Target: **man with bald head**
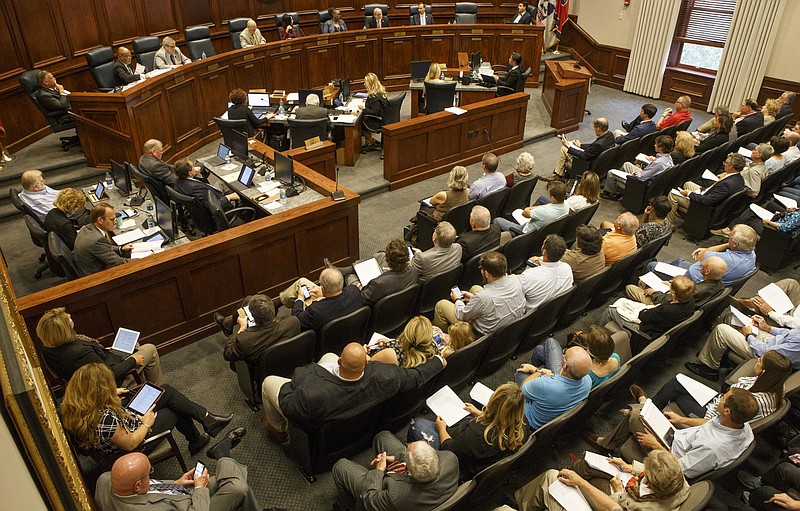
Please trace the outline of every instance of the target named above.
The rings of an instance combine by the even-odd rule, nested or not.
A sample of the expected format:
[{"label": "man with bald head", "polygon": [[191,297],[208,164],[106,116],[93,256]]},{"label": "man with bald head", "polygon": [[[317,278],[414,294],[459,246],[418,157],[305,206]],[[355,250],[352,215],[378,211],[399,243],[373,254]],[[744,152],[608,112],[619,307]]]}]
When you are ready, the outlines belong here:
[{"label": "man with bald head", "polygon": [[471,230],[459,236],[457,242],[462,248],[461,262],[465,263],[472,257],[499,246],[502,230],[498,225],[492,223],[491,215],[488,209],[483,206],[475,206],[471,211],[469,219]]},{"label": "man with bald head", "polygon": [[367,21],[364,28],[382,28],[389,27],[389,22],[388,18],[384,18],[383,11],[380,7],[376,7],[373,11],[372,16]]},{"label": "man with bald head", "polygon": [[605,265],[609,266],[630,254],[634,253],[637,249],[635,234],[639,226],[639,220],[631,212],[626,212],[619,215],[613,224],[613,230],[603,236],[603,251],[605,255]]},{"label": "man with bald head", "polygon": [[[336,268],[326,268],[320,275],[320,284],[316,285],[308,279],[302,278],[295,282],[293,291],[294,301],[292,305],[292,314],[300,320],[301,331],[314,330],[318,335],[323,326],[336,319],[355,311],[364,305],[361,290],[355,285],[344,285],[344,279],[341,271]],[[306,287],[311,295],[309,299],[304,298],[301,287]],[[282,302],[288,293],[285,292],[281,294]]]},{"label": "man with bald head", "polygon": [[167,163],[162,160],[164,151],[162,142],[155,139],[151,139],[146,141],[143,147],[143,154],[140,158],[139,163],[139,170],[143,173],[150,176],[166,185],[173,186],[177,178],[174,166]]},{"label": "man with bald head", "polygon": [[557,374],[553,374],[549,369],[535,367],[531,364],[523,363],[515,374],[515,380],[521,388],[525,401],[525,416],[531,429],[535,430],[571,409],[587,397],[591,389],[591,380],[588,375],[592,364],[589,354],[584,348],[576,346],[568,349],[564,354],[561,364],[561,371]]},{"label": "man with bald head", "polygon": [[111,471],[103,473],[98,480],[95,496],[95,501],[100,511],[130,511],[138,509],[145,509],[157,511],[198,511],[202,510],[225,511],[261,511],[263,508],[247,484],[247,468],[229,457],[222,457],[217,461],[217,478],[210,478],[207,469],[199,476],[195,476],[193,468],[175,481],[159,481],[150,478],[152,467],[145,453],[133,452],[120,457],[114,464]]},{"label": "man with bald head", "polygon": [[287,440],[288,419],[306,428],[320,428],[325,422],[353,417],[404,391],[419,387],[442,370],[446,364],[444,358],[438,355],[421,365],[407,369],[394,365],[375,362],[369,363],[365,347],[358,343],[347,344],[339,357],[331,352],[326,354],[317,362],[295,369],[291,380],[277,376],[267,376],[262,383],[262,399],[265,414],[263,421],[270,439],[281,444]]},{"label": "man with bald head", "polygon": [[252,19],[248,19],[246,29],[241,32],[239,36],[239,41],[242,49],[259,45],[266,44],[266,41],[258,28],[256,22]]},{"label": "man with bald head", "polygon": [[125,85],[136,82],[142,79],[142,75],[136,74],[131,66],[132,56],[130,50],[123,46],[117,50],[116,56],[117,58],[113,68],[114,82],[115,87],[125,86]]},{"label": "man with bald head", "polygon": [[[703,260],[700,267],[701,281],[696,284],[694,298],[695,306],[700,307],[724,290],[724,285],[721,280],[727,271],[727,263],[721,257],[712,256]],[[672,293],[655,291],[641,282],[640,285],[629,284],[626,288],[626,293],[629,299],[649,305],[659,305],[673,301]]]}]

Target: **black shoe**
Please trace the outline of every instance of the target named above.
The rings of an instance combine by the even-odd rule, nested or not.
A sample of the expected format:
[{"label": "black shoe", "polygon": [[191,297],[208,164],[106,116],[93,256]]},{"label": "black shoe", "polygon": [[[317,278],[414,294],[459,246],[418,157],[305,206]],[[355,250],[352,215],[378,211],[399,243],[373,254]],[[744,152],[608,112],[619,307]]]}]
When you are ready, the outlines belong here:
[{"label": "black shoe", "polygon": [[710,381],[714,382],[718,381],[719,377],[719,370],[711,368],[701,363],[686,362],[684,365],[686,369],[697,375]]},{"label": "black shoe", "polygon": [[193,442],[189,442],[188,449],[191,455],[194,455],[201,451],[203,447],[204,447],[208,444],[210,440],[210,435],[204,433],[199,436],[197,440]]},{"label": "black shoe", "polygon": [[215,437],[230,423],[234,416],[233,412],[227,416],[220,416],[212,414],[208,412],[203,425],[205,432],[214,437]]},{"label": "black shoe", "polygon": [[617,194],[613,194],[603,190],[600,195],[604,199],[616,201],[620,199],[621,196]]},{"label": "black shoe", "polygon": [[628,132],[632,129],[631,128],[630,124],[624,121],[621,121],[621,125],[623,129],[627,132]]},{"label": "black shoe", "polygon": [[213,317],[215,322],[220,326],[222,332],[227,336],[232,335],[232,329],[226,327],[224,322],[225,318],[222,314],[214,313]]},{"label": "black shoe", "polygon": [[239,444],[246,433],[246,427],[239,427],[230,431],[225,438],[208,449],[206,453],[209,458],[218,459],[230,456],[230,451]]},{"label": "black shoe", "polygon": [[335,267],[329,260],[326,256],[323,260],[324,266],[329,269],[334,269]]}]

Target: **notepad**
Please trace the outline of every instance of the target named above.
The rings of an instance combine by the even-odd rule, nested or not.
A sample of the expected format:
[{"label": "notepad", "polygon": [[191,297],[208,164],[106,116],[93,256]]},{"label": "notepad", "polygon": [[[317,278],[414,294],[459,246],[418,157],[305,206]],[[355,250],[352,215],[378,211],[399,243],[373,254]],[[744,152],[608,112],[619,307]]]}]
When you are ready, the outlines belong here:
[{"label": "notepad", "polygon": [[776,193],[773,194],[774,198],[783,204],[787,208],[794,208],[796,209],[798,204],[797,201],[791,198],[780,195]]},{"label": "notepad", "polygon": [[660,273],[668,275],[671,277],[674,277],[684,275],[687,273],[687,269],[686,269],[666,263],[662,262],[657,262],[654,271]]},{"label": "notepad", "polygon": [[138,228],[133,230],[122,233],[113,237],[112,239],[117,246],[122,246],[145,237],[147,235],[140,229]]},{"label": "notepad", "polygon": [[517,223],[521,226],[524,226],[529,220],[530,219],[523,216],[523,209],[517,209],[512,212],[512,216]]},{"label": "notepad", "polygon": [[356,263],[352,266],[356,273],[363,288],[373,279],[381,275],[382,271],[376,259],[371,257],[370,259]]},{"label": "notepad", "polygon": [[670,448],[673,440],[675,428],[653,402],[648,398],[643,406],[641,410],[640,417],[645,426],[652,432],[665,447]]},{"label": "notepad", "polygon": [[677,380],[700,406],[704,406],[717,396],[718,392],[702,383],[687,376],[681,373],[676,376]]},{"label": "notepad", "polygon": [[794,308],[794,305],[787,295],[775,284],[772,283],[758,291],[758,295],[762,298],[774,309],[777,314],[785,314]]},{"label": "notepad", "polygon": [[145,252],[154,252],[162,248],[162,241],[158,241],[142,242],[133,243],[132,248],[132,253]]},{"label": "notepad", "polygon": [[470,392],[470,398],[484,406],[488,404],[488,402],[491,398],[495,391],[477,381]]},{"label": "notepad", "polygon": [[431,411],[444,420],[449,427],[453,426],[461,420],[470,414],[464,408],[464,403],[449,386],[446,385],[426,400],[426,404]]},{"label": "notepad", "polygon": [[564,509],[571,511],[593,511],[585,497],[578,488],[568,486],[556,479],[547,489],[551,497],[557,501]]},{"label": "notepad", "polygon": [[622,482],[624,487],[633,476],[634,475],[621,470],[616,466],[609,462],[609,459],[605,456],[592,452],[586,451],[584,456],[585,462],[591,467],[607,474],[612,478],[618,476]]},{"label": "notepad", "polygon": [[639,277],[641,278],[639,279],[646,284],[650,288],[657,292],[666,293],[670,292],[670,288],[668,285],[664,284],[662,280],[652,272],[649,272]]},{"label": "notepad", "polygon": [[635,160],[647,164],[651,163],[651,157],[643,153],[639,153],[636,157]]},{"label": "notepad", "polygon": [[669,192],[672,194],[680,197],[684,197],[683,196],[681,192],[684,190],[681,188],[674,188]]},{"label": "notepad", "polygon": [[133,219],[127,219],[122,222],[119,228],[122,229],[130,229],[135,227],[137,222]]}]

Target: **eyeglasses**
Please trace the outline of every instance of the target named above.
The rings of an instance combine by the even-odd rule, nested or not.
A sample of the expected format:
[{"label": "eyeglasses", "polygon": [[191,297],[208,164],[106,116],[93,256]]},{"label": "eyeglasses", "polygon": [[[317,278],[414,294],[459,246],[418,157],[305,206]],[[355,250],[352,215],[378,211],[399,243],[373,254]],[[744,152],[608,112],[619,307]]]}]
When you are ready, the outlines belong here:
[{"label": "eyeglasses", "polygon": [[135,490],[136,485],[143,479],[146,477],[148,477],[153,474],[154,470],[154,468],[151,464],[148,474],[145,474],[135,481],[133,485],[134,493],[136,493]]}]

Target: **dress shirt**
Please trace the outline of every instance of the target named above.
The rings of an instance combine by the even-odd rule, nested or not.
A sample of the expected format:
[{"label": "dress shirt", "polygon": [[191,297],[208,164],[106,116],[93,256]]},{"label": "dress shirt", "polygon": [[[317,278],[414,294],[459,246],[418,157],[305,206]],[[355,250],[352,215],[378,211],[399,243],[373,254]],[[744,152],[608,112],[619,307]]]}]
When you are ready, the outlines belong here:
[{"label": "dress shirt", "polygon": [[[747,252],[727,250],[721,252],[707,251],[703,259],[714,256],[722,258],[727,263],[727,270],[722,279],[723,284],[727,287],[737,280],[752,272],[755,267],[756,260],[756,256],[754,251]],[[689,267],[687,275],[696,283],[702,281],[703,277],[700,271],[701,267],[701,261],[697,261]]]},{"label": "dress shirt", "polygon": [[483,334],[489,334],[507,322],[507,318],[517,319],[524,316],[526,301],[519,277],[506,276],[486,285],[482,290],[473,295],[472,299],[467,303],[461,300],[455,301],[455,316],[462,321],[471,321],[474,329]]},{"label": "dress shirt", "polygon": [[733,429],[721,425],[718,417],[705,424],[675,431],[671,451],[679,460],[679,464],[686,478],[694,478],[713,470],[722,468],[730,464],[744,452],[755,439],[750,424],[745,424],[742,429]]},{"label": "dress shirt", "polygon": [[773,157],[766,160],[763,164],[766,166],[768,175],[776,172],[784,168],[787,163],[785,156],[779,159]]},{"label": "dress shirt", "polygon": [[527,304],[526,311],[536,310],[541,304],[569,289],[573,283],[572,269],[566,262],[542,262],[540,267],[527,267],[519,277]]},{"label": "dress shirt", "polygon": [[662,129],[671,126],[679,124],[687,120],[691,120],[691,112],[687,109],[685,109],[680,111],[676,111],[664,118],[664,120],[657,124],[658,129]]},{"label": "dress shirt", "polygon": [[19,197],[22,202],[31,208],[38,217],[43,222],[48,212],[54,207],[53,202],[57,197],[59,192],[45,185],[44,189],[40,191],[28,191],[24,190],[19,193]]},{"label": "dress shirt", "polygon": [[239,38],[240,44],[242,48],[246,48],[251,47],[257,45],[265,44],[266,40],[261,33],[260,29],[256,28],[256,29],[252,34],[247,28],[240,33]]},{"label": "dress shirt", "polygon": [[533,430],[537,429],[575,406],[588,396],[591,389],[591,380],[588,374],[578,380],[571,379],[557,373],[554,377],[541,376],[523,384],[521,388],[525,401],[524,412],[528,423]]},{"label": "dress shirt", "polygon": [[790,147],[783,153],[782,153],[787,165],[791,163],[800,157],[800,148],[796,145]]},{"label": "dress shirt", "polygon": [[478,200],[488,194],[506,187],[505,177],[499,172],[493,172],[491,173],[486,173],[475,181],[469,189],[468,197],[472,200]]},{"label": "dress shirt", "polygon": [[569,214],[569,206],[564,203],[559,204],[551,203],[536,207],[530,210],[530,220],[522,227],[523,233],[526,233],[538,230],[551,223],[565,217]]},{"label": "dress shirt", "polygon": [[779,314],[774,310],[768,313],[768,317],[776,323],[781,326],[791,328],[795,328],[800,327],[800,307],[795,307],[791,314]]},{"label": "dress shirt", "polygon": [[786,329],[788,328],[771,328],[769,333],[773,335],[763,341],[751,334],[747,336],[747,341],[754,354],[759,358],[769,351],[775,351],[783,355],[791,361],[792,365],[795,370],[800,369],[800,328]]},{"label": "dress shirt", "polygon": [[671,155],[667,153],[657,153],[654,160],[645,167],[641,172],[634,174],[634,177],[642,181],[645,181],[655,177],[672,167],[673,167],[673,161]]}]

